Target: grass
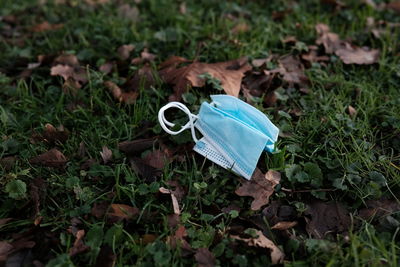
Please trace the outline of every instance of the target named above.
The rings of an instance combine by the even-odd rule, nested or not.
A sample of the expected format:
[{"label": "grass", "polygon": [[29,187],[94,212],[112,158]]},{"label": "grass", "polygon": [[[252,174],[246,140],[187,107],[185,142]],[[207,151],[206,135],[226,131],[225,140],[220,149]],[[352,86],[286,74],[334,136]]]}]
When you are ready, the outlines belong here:
[{"label": "grass", "polygon": [[[169,0],[150,0],[137,4],[140,14],[137,23],[118,16],[118,2],[91,7],[78,1],[69,1],[69,5],[40,4],[36,1],[20,1],[3,0],[0,4],[0,16],[15,15],[19,18],[12,38],[3,33],[0,42],[0,85],[1,157],[16,155],[18,160],[11,170],[3,169],[1,175],[0,218],[15,218],[0,227],[1,240],[12,241],[16,234],[30,230],[34,232],[36,245],[32,250],[35,259],[52,266],[94,266],[101,247],[108,245],[116,255],[117,266],[171,266],[194,265],[194,257],[182,257],[182,250],[170,248],[164,240],[175,232],[168,225],[167,215],[172,214],[171,200],[157,194],[160,186],[168,187],[167,181],[176,180],[188,190],[181,204],[181,221],[187,230],[192,249],[207,247],[215,255],[217,265],[264,266],[271,262],[266,250],[232,244],[228,230],[239,226],[260,228],[285,251],[287,266],[364,266],[399,266],[399,212],[371,221],[360,220],[357,211],[365,206],[367,200],[386,198],[397,200],[400,186],[400,92],[399,27],[377,39],[365,30],[367,17],[393,22],[400,22],[394,12],[376,10],[357,1],[346,1],[347,6],[339,11],[316,0],[293,2],[290,13],[281,20],[273,20],[273,13],[286,10],[290,6],[277,1],[238,1],[226,3],[213,1],[186,1],[187,13],[179,13],[180,2]],[[174,55],[211,63],[243,57],[260,58],[275,54],[299,54],[298,48],[284,44],[280,41],[291,34],[306,45],[314,44],[317,37],[314,28],[317,23],[326,23],[343,38],[351,38],[359,45],[381,49],[380,63],[371,66],[345,65],[333,56],[329,65],[315,64],[306,71],[310,80],[309,95],[290,89],[278,88],[279,100],[273,107],[257,104],[288,137],[280,138],[277,153],[263,156],[264,166],[282,172],[281,185],[271,198],[296,208],[301,223],[305,205],[316,199],[341,202],[352,214],[352,226],[347,234],[331,236],[323,240],[314,239],[301,227],[288,230],[285,234],[271,230],[265,218],[257,225],[253,218],[262,216],[261,212],[250,211],[250,198],[236,196],[234,192],[241,182],[237,177],[187,150],[182,154],[184,161],[175,160],[165,166],[160,179],[148,184],[133,171],[126,156],[118,150],[118,142],[159,136],[169,149],[191,140],[189,131],[178,137],[167,136],[158,125],[156,114],[172,92],[171,88],[160,82],[152,88],[141,88],[137,102],[131,105],[118,104],[104,87],[103,81],[111,79],[117,82],[135,71],[135,66],[129,66],[121,73],[115,71],[106,76],[97,70],[103,62],[117,59],[117,48],[124,44],[135,44],[134,57],[146,47],[157,56],[155,65]],[[63,52],[75,54],[86,68],[90,81],[75,95],[63,94],[61,78],[50,76],[49,66],[39,67],[26,79],[19,79],[18,74],[39,55],[59,54]],[[62,124],[71,132],[66,143],[55,145],[70,159],[64,171],[30,165],[29,159],[53,147],[47,143],[31,143],[32,131],[41,132],[46,122],[56,126]],[[92,206],[103,201],[126,204],[140,209],[140,215],[132,221],[108,224],[106,218],[98,219],[90,215]],[[75,217],[82,221],[77,227],[86,231],[85,244],[91,247],[90,251],[71,257],[67,256],[76,238],[67,231]],[[34,208],[31,201],[32,181],[37,178],[45,179],[46,187],[41,195],[40,214],[43,218],[37,227],[33,226]],[[100,151],[105,145],[113,151],[113,163],[105,165],[98,163],[83,171],[80,167],[89,157],[101,162]],[[190,110],[197,111],[202,101],[218,89],[200,89],[191,90]],[[44,21],[65,24],[61,29],[36,33],[31,32],[31,26]],[[5,187],[11,180],[19,180],[28,187],[17,197],[12,197]],[[245,22],[251,28],[247,32],[235,34],[230,31],[239,22]],[[234,203],[241,208],[240,214],[220,212],[222,208]],[[82,141],[88,151],[84,158],[78,156],[77,151]],[[290,194],[281,188],[297,190],[312,188],[311,192]],[[357,109],[357,115],[354,119],[346,113],[349,104]],[[315,187],[301,173],[319,178]],[[21,36],[25,44],[19,46],[11,43]],[[295,116],[290,112],[295,109],[301,110],[302,116]],[[72,103],[80,103],[79,107],[73,110],[67,108]],[[146,242],[146,235],[154,236],[155,242]],[[4,19],[0,24],[0,29],[6,29]],[[322,188],[331,189],[325,192],[317,191]]]}]

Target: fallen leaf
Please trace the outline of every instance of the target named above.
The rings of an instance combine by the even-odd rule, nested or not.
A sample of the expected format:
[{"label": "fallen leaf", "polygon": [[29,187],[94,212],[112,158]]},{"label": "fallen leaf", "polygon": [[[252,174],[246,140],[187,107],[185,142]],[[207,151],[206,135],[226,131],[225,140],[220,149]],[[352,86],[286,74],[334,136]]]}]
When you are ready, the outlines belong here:
[{"label": "fallen leaf", "polygon": [[123,219],[127,220],[131,219],[139,214],[139,209],[135,207],[130,206],[123,204],[111,204],[109,210],[106,216],[112,219],[116,219],[118,221],[125,220]]},{"label": "fallen leaf", "polygon": [[145,245],[152,243],[157,239],[157,236],[153,234],[145,234],[143,235],[142,235],[140,239],[142,244]]},{"label": "fallen leaf", "polygon": [[110,91],[115,99],[126,104],[131,104],[135,103],[136,99],[137,98],[139,94],[138,91],[134,91],[128,92],[122,91],[122,89],[117,85],[111,81],[108,81],[104,82],[105,87]]},{"label": "fallen leaf", "polygon": [[247,61],[247,58],[242,58],[225,62],[207,64],[207,63],[194,62],[185,66],[179,67],[180,63],[188,62],[186,59],[178,57],[172,57],[160,65],[160,70],[159,72],[160,76],[166,83],[174,85],[175,94],[169,99],[180,100],[183,94],[191,87],[201,87],[205,86],[205,79],[198,76],[207,73],[221,82],[221,86],[228,95],[236,96],[236,98],[239,94],[242,78],[244,77],[244,73],[251,69],[251,68]]},{"label": "fallen leaf", "polygon": [[179,247],[183,250],[181,252],[183,257],[191,254],[192,252],[193,254],[193,250],[189,243],[188,243],[186,239],[187,235],[188,235],[185,227],[181,225],[176,230],[173,236],[168,236],[167,239],[167,244],[173,249],[177,249],[175,248]]},{"label": "fallen leaf", "polygon": [[279,66],[279,68],[272,70],[268,71],[268,73],[278,73],[282,75],[283,80],[290,84],[289,85],[293,86],[294,84],[305,85],[308,83],[308,78],[305,74],[304,71],[304,67],[299,58],[295,56],[291,55],[287,55],[287,56],[282,57],[278,60]]},{"label": "fallen leaf", "polygon": [[112,248],[106,245],[102,246],[96,260],[94,267],[114,267],[116,263],[117,255],[113,252]]},{"label": "fallen leaf", "polygon": [[387,216],[400,211],[400,204],[397,200],[385,199],[381,199],[377,200],[367,200],[366,203],[366,208],[364,208],[359,211],[359,215],[362,219],[366,220],[370,220],[374,218],[378,218],[380,217]]},{"label": "fallen leaf", "polygon": [[213,253],[208,250],[208,248],[198,248],[196,251],[195,257],[196,261],[199,264],[196,266],[201,267],[211,267],[215,266],[216,262],[215,255],[214,257]]},{"label": "fallen leaf", "polygon": [[54,148],[37,156],[29,160],[30,163],[33,164],[41,165],[46,167],[63,168],[67,162],[67,158],[63,155],[63,153],[58,150]]},{"label": "fallen leaf", "polygon": [[180,216],[176,214],[171,214],[167,215],[167,220],[168,226],[170,229],[174,229],[176,227],[180,224]]},{"label": "fallen leaf", "polygon": [[251,205],[251,210],[259,210],[262,206],[267,204],[269,201],[269,197],[274,193],[274,189],[277,184],[279,184],[281,176],[279,172],[271,170],[264,174],[257,168],[254,173],[250,181],[245,181],[242,186],[236,189],[235,193],[240,196],[250,196],[254,198]]},{"label": "fallen leaf", "polygon": [[94,204],[91,210],[91,215],[99,219],[103,218],[110,206],[109,203],[105,202],[102,202],[98,203],[94,203]]},{"label": "fallen leaf", "polygon": [[264,248],[269,249],[270,253],[272,264],[278,264],[283,263],[284,258],[285,256],[283,252],[270,240],[259,230],[256,230],[257,238],[243,238],[239,236],[233,235],[229,236],[234,239],[243,241],[247,243],[247,245],[252,246]]},{"label": "fallen leaf", "polygon": [[102,73],[107,74],[111,73],[111,71],[112,71],[114,67],[114,63],[112,62],[107,62],[103,64],[99,67],[99,69]]},{"label": "fallen leaf", "polygon": [[139,10],[137,7],[133,7],[128,4],[124,4],[120,6],[119,6],[117,10],[118,16],[123,18],[127,20],[129,20],[133,22],[137,22],[139,19]]},{"label": "fallen leaf", "polygon": [[348,112],[350,116],[350,117],[354,118],[357,114],[357,112],[355,108],[350,105],[348,107]]},{"label": "fallen leaf", "polygon": [[118,148],[123,152],[129,156],[131,156],[139,154],[147,149],[152,147],[157,141],[155,138],[150,138],[146,139],[139,139],[131,141],[125,141],[118,144]]},{"label": "fallen leaf", "polygon": [[330,54],[334,53],[342,60],[344,64],[373,64],[379,62],[380,51],[377,49],[372,49],[365,47],[360,47],[353,45],[346,41],[341,40],[337,34],[331,32],[329,26],[325,24],[316,24],[316,30],[320,37],[316,40],[316,44],[320,45],[321,43],[324,47],[326,53]]},{"label": "fallen leaf", "polygon": [[56,30],[61,28],[65,25],[61,24],[50,24],[49,22],[45,21],[32,27],[32,31],[35,32],[43,32],[47,31]]},{"label": "fallen leaf", "polygon": [[135,46],[131,44],[127,44],[129,45],[123,45],[119,47],[117,51],[118,55],[121,60],[125,60],[129,59],[130,55],[130,54],[135,48]]},{"label": "fallen leaf", "polygon": [[378,49],[361,48],[359,47],[353,46],[347,43],[346,42],[345,46],[335,51],[335,54],[340,57],[344,64],[360,64],[358,65],[365,64],[373,64],[379,62],[380,52]]},{"label": "fallen leaf", "polygon": [[147,183],[151,183],[158,180],[156,178],[160,177],[162,173],[160,169],[155,168],[145,163],[143,159],[135,157],[130,159],[131,168],[135,171],[136,175],[137,174]]},{"label": "fallen leaf", "polygon": [[75,236],[76,238],[72,247],[69,252],[69,256],[73,257],[74,256],[81,253],[88,251],[90,248],[89,246],[85,245],[83,241],[83,237],[85,236],[85,231],[83,230],[78,230]]},{"label": "fallen leaf", "polygon": [[288,221],[283,221],[279,222],[271,227],[271,229],[276,230],[286,230],[292,228],[297,225],[297,222],[295,221],[292,222]]},{"label": "fallen leaf", "polygon": [[158,169],[163,169],[165,165],[168,161],[167,154],[163,151],[159,149],[151,152],[146,155],[144,159],[144,163],[145,163],[148,165]]},{"label": "fallen leaf", "polygon": [[112,152],[107,146],[103,146],[102,149],[102,151],[100,153],[101,156],[104,164],[107,164],[112,158]]},{"label": "fallen leaf", "polygon": [[176,197],[172,191],[163,187],[160,187],[159,190],[161,193],[166,194],[170,194],[172,202],[174,213],[175,214],[180,215],[180,210],[178,201]]},{"label": "fallen leaf", "polygon": [[329,203],[325,203],[320,201],[317,201],[308,205],[307,204],[307,209],[304,213],[306,220],[307,224],[306,229],[309,234],[316,238],[321,239],[325,238],[326,235],[332,233],[344,233],[349,229],[351,222],[350,218],[349,213],[341,204],[334,202]]},{"label": "fallen leaf", "polygon": [[77,57],[73,55],[64,54],[59,56],[55,59],[53,63],[53,67],[51,67],[51,72],[49,73],[53,76],[59,76],[63,77],[64,81],[65,81],[63,86],[64,92],[69,93],[76,94],[77,90],[81,88],[83,84],[87,83],[87,77],[86,70],[80,66]]},{"label": "fallen leaf", "polygon": [[56,143],[64,143],[68,140],[69,134],[69,132],[61,125],[56,128],[52,124],[48,123],[44,126],[44,130],[42,134],[36,133],[33,134],[31,139],[33,143],[40,142],[46,142],[46,143],[54,145]]},{"label": "fallen leaf", "polygon": [[141,53],[140,57],[133,58],[131,62],[131,64],[135,65],[152,62],[155,60],[156,56],[156,55],[149,52],[147,48],[145,48]]},{"label": "fallen leaf", "polygon": [[250,30],[250,26],[246,23],[244,22],[240,22],[234,26],[231,30],[231,33],[234,34],[238,34],[248,32]]}]

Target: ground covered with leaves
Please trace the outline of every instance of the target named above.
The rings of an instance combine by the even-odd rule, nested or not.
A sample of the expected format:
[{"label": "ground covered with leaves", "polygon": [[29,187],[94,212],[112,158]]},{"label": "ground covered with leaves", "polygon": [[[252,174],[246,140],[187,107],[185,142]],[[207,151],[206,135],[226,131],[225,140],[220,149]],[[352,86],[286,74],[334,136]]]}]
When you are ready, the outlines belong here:
[{"label": "ground covered with leaves", "polygon": [[[400,203],[399,199],[400,179],[400,3],[380,0],[351,1],[319,0],[295,1],[188,1],[154,0],[144,1],[76,0],[2,0],[0,4],[0,149],[0,266],[202,266],[265,266],[276,264],[291,266],[400,266]],[[275,153],[262,155],[252,179],[247,181],[192,152],[193,144],[189,130],[177,136],[167,135],[158,124],[157,111],[170,100],[182,101],[195,115],[203,101],[210,101],[210,94],[230,94],[248,102],[266,114],[281,129]],[[186,124],[186,115],[171,111],[166,117],[180,125]]]}]

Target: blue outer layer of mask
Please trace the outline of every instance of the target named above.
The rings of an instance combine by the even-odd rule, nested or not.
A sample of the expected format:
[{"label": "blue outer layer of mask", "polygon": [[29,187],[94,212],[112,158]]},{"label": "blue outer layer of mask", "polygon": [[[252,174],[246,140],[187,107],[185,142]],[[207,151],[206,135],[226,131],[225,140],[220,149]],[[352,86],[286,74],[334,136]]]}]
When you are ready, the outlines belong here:
[{"label": "blue outer layer of mask", "polygon": [[235,97],[224,95],[212,95],[213,105],[206,102],[202,103],[195,126],[204,136],[201,140],[197,142],[194,150],[204,155],[201,151],[205,145],[212,148],[213,152],[210,159],[216,162],[213,158],[222,157],[231,165],[230,168],[247,179],[250,179],[256,167],[259,158],[263,150],[273,151],[275,143],[277,139],[279,131],[277,127],[271,123],[267,117],[257,109]]}]

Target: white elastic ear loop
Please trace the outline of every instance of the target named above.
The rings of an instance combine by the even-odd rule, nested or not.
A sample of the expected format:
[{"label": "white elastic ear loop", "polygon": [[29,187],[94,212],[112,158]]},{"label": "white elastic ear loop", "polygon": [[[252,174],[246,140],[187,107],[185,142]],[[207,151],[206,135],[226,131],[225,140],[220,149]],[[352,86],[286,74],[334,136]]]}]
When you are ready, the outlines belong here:
[{"label": "white elastic ear loop", "polygon": [[[195,142],[199,141],[198,140],[195,134],[194,122],[198,117],[190,112],[190,110],[183,104],[179,102],[170,102],[161,108],[158,113],[158,119],[161,126],[166,132],[172,135],[176,135],[180,133],[185,130],[190,128],[191,130],[192,137]],[[181,110],[187,114],[189,118],[189,120],[181,129],[177,131],[173,131],[169,129],[166,125],[170,127],[174,127],[175,125],[174,123],[170,122],[166,119],[164,114],[167,109],[169,109],[170,108],[177,108]]]}]

